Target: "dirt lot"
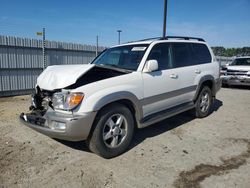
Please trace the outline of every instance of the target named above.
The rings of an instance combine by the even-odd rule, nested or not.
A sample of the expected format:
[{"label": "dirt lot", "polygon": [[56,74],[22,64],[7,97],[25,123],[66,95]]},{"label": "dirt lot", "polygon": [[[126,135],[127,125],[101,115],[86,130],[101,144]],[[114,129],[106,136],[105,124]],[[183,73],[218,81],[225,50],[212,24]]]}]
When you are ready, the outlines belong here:
[{"label": "dirt lot", "polygon": [[5,98],[0,99],[0,187],[115,187],[209,187],[250,187],[250,89],[228,88],[220,91],[217,97],[213,113],[205,119],[193,119],[187,112],[142,130],[137,131],[133,143],[128,152],[116,158],[108,160],[98,157],[87,150],[83,142],[65,142],[52,139],[38,133],[20,124],[17,116],[22,112],[27,110],[30,102],[28,96]]}]

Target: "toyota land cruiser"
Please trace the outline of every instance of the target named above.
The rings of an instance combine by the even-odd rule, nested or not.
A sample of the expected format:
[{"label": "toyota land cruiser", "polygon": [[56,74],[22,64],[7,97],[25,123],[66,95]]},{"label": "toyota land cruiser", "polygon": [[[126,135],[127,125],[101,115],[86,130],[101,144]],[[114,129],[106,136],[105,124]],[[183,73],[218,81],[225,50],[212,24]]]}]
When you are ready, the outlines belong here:
[{"label": "toyota land cruiser", "polygon": [[38,78],[29,113],[19,115],[23,123],[39,132],[54,138],[73,141],[85,140],[90,150],[106,158],[114,157],[126,151],[133,138],[134,129],[145,127],[190,109],[194,109],[196,117],[201,118],[205,117],[210,113],[216,93],[220,88],[219,65],[211,49],[203,39],[188,37],[169,37],[150,39],[115,46],[106,50],[97,57],[92,63],[83,65],[59,65],[47,67]]}]

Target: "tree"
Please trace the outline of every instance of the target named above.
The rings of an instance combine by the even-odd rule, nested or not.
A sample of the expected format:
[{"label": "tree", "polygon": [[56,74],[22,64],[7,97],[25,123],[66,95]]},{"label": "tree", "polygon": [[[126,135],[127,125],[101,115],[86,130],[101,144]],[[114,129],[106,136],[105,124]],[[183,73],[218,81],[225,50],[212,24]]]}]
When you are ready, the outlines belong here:
[{"label": "tree", "polygon": [[236,48],[226,48],[219,46],[215,47],[212,47],[212,49],[215,55],[218,56],[232,57],[233,56],[250,56],[250,47]]}]

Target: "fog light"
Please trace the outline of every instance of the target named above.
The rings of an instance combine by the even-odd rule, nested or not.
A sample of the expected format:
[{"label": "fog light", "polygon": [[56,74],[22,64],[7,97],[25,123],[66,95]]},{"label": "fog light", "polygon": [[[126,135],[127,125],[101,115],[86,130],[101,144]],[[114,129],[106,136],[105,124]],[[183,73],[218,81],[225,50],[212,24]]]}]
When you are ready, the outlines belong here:
[{"label": "fog light", "polygon": [[62,122],[52,121],[52,123],[50,127],[51,129],[56,130],[61,130],[62,131],[66,129],[66,124]]}]

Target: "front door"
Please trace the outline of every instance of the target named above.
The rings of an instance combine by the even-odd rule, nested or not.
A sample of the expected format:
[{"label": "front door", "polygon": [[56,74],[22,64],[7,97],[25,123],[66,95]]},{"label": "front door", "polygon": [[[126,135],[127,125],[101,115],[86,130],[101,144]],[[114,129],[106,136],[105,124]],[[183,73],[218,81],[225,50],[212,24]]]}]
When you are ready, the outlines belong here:
[{"label": "front door", "polygon": [[[177,66],[178,62],[182,59],[188,62],[189,61],[188,56],[189,54],[188,49],[185,51],[181,51],[184,49],[179,49],[172,48],[172,43],[157,43],[152,49],[147,59],[148,61],[153,59],[158,61],[159,69],[156,71],[149,73],[142,73],[143,80],[144,84],[144,99],[142,100],[143,110],[144,117],[151,114],[188,102],[192,100],[192,96],[195,91],[195,86],[192,86],[195,77],[195,73],[192,67],[188,67]],[[173,50],[176,50],[175,54],[174,55]],[[181,55],[181,58],[178,58],[178,55]]]}]

